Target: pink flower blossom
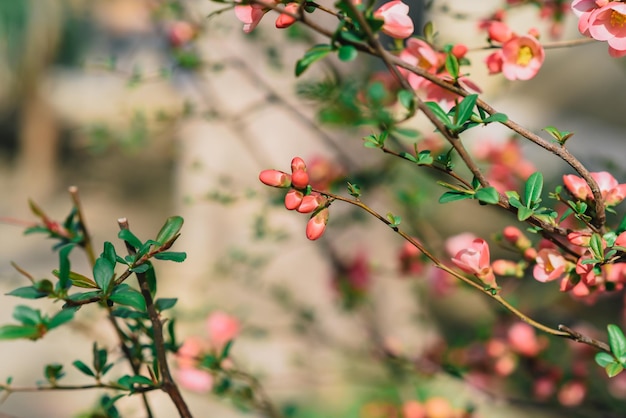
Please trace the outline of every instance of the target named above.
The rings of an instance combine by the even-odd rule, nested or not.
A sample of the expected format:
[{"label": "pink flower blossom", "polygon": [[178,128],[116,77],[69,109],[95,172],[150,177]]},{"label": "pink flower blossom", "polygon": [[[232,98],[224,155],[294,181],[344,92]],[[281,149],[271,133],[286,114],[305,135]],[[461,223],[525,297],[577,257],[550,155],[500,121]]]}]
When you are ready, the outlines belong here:
[{"label": "pink flower blossom", "polygon": [[209,372],[193,368],[183,368],[178,370],[176,374],[179,384],[184,388],[195,392],[204,393],[209,392],[213,386],[213,376]]},{"label": "pink flower blossom", "polygon": [[541,249],[538,253],[536,259],[536,264],[533,270],[533,275],[535,279],[541,282],[546,282],[559,279],[565,273],[566,261],[562,255],[558,251],[551,249]]},{"label": "pink flower blossom", "polygon": [[225,344],[238,336],[240,329],[240,325],[237,318],[221,311],[215,311],[206,319],[206,329],[212,343],[220,350]]},{"label": "pink flower blossom", "polygon": [[589,247],[591,236],[591,232],[587,230],[588,231],[574,231],[568,234],[567,237],[568,241],[573,245],[584,247]]},{"label": "pink flower blossom", "polygon": [[622,247],[626,247],[626,232],[623,232],[618,235],[614,244],[614,245]]},{"label": "pink flower blossom", "polygon": [[564,406],[568,407],[572,407],[580,405],[583,401],[586,395],[587,390],[585,385],[579,381],[569,381],[562,386],[559,390],[557,396],[559,403]]},{"label": "pink flower blossom", "polygon": [[[400,54],[399,58],[411,65],[422,69],[430,73],[435,74],[444,62],[444,57],[433,49],[429,44],[422,40],[415,38],[411,38],[406,41],[406,47]],[[401,73],[405,76],[413,89],[419,89],[427,80],[415,74],[404,69],[400,69]]]},{"label": "pink flower blossom", "polygon": [[414,25],[412,20],[408,14],[409,10],[409,6],[398,0],[393,0],[383,5],[374,12],[374,17],[384,20],[382,31],[389,36],[398,39],[405,39],[412,35],[414,29]]},{"label": "pink flower blossom", "polygon": [[503,22],[499,21],[494,21],[489,24],[488,30],[488,35],[490,40],[500,43],[504,43],[511,39],[514,35],[513,31],[509,27],[508,25]]},{"label": "pink flower blossom", "polygon": [[[286,14],[281,13],[276,20],[275,23],[276,28],[282,29],[286,28],[290,26],[297,21],[295,18]],[[294,2],[286,4],[284,10],[292,14],[297,14],[299,8],[299,4]]]},{"label": "pink flower blossom", "polygon": [[[617,180],[608,172],[594,172],[590,175],[597,183],[606,205],[611,206],[617,205],[626,198],[626,184],[619,184]],[[593,199],[591,189],[584,179],[574,175],[563,175],[563,183],[573,196],[580,200]]]},{"label": "pink flower blossom", "polygon": [[578,27],[580,33],[586,36],[589,36],[589,19],[593,11],[595,11],[598,7],[595,0],[574,0],[571,5],[571,8],[574,14],[579,18]]},{"label": "pink flower blossom", "polygon": [[512,80],[527,80],[532,78],[536,75],[543,63],[545,56],[544,50],[540,43],[533,36],[523,35],[525,36],[514,37],[507,41],[502,46],[502,72],[505,78]]},{"label": "pink flower blossom", "polygon": [[607,41],[609,48],[609,54],[614,57],[621,57],[626,55],[626,4],[620,2],[612,1],[591,13],[588,22],[588,33],[593,38],[602,41]]},{"label": "pink flower blossom", "polygon": [[463,271],[467,273],[474,274],[487,284],[495,286],[495,278],[490,265],[490,253],[488,244],[484,239],[476,238],[468,247],[461,250],[452,258],[452,262]]},{"label": "pink flower blossom", "polygon": [[254,30],[261,20],[267,11],[267,10],[263,5],[255,3],[256,4],[244,5],[237,5],[234,9],[236,17],[243,23],[244,23],[243,30],[245,33],[249,33]]},{"label": "pink flower blossom", "polygon": [[306,235],[309,240],[316,240],[320,238],[323,234],[325,230],[328,220],[329,212],[328,208],[325,208],[313,215],[308,222],[306,228]]},{"label": "pink flower blossom", "polygon": [[422,259],[422,254],[420,250],[408,241],[405,241],[399,254],[400,268],[401,272],[405,274],[419,274],[423,271],[424,267],[424,262]]},{"label": "pink flower blossom", "polygon": [[526,323],[522,322],[517,322],[507,331],[507,338],[512,350],[524,356],[533,357],[537,355],[543,348],[538,339],[533,327]]}]

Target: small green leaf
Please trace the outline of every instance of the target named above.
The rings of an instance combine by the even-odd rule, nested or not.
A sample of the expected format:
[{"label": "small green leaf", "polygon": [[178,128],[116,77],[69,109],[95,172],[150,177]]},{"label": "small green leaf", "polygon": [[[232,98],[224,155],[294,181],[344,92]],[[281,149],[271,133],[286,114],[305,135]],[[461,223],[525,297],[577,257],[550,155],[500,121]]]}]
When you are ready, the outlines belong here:
[{"label": "small green leaf", "polygon": [[496,113],[482,120],[484,124],[496,122],[499,123],[503,123],[508,121],[508,116],[505,114],[500,113]]},{"label": "small green leaf", "polygon": [[221,359],[224,359],[228,357],[231,349],[234,342],[234,340],[229,340],[224,347],[220,356]]},{"label": "small green leaf", "polygon": [[533,215],[534,211],[533,210],[526,207],[520,207],[517,214],[519,222],[520,221],[524,221]]},{"label": "small green leaf", "polygon": [[457,108],[458,114],[457,112],[456,125],[462,125],[469,120],[473,113],[473,110],[475,106],[478,96],[477,94],[467,95],[458,105]]},{"label": "small green leaf", "polygon": [[406,90],[402,89],[404,90],[400,90],[397,94],[398,102],[406,109],[410,111],[414,109],[415,105],[415,93],[412,91]]},{"label": "small green leaf", "polygon": [[318,44],[309,49],[301,59],[296,62],[295,72],[295,76],[298,77],[306,71],[310,65],[319,60],[323,58],[330,53],[332,49],[331,45],[323,44]]},{"label": "small green leaf", "polygon": [[83,362],[79,360],[77,360],[72,363],[74,367],[75,367],[80,371],[86,375],[88,376],[95,377],[95,373]]},{"label": "small green leaf", "polygon": [[450,120],[448,116],[447,112],[444,111],[438,103],[434,102],[425,102],[425,104],[434,114],[445,126],[450,126]]},{"label": "small green leaf", "polygon": [[543,176],[541,172],[534,172],[527,180],[525,186],[525,191],[524,196],[526,207],[530,209],[530,208],[541,200],[541,196],[543,185]]},{"label": "small green leaf", "polygon": [[140,248],[143,244],[142,243],[130,230],[126,229],[121,229],[118,234],[118,238],[119,238],[125,241],[131,246],[136,249]]},{"label": "small green leaf", "polygon": [[111,265],[115,265],[117,261],[117,257],[114,246],[111,242],[105,242],[104,244],[104,248],[103,252],[100,256],[108,260],[111,264]]},{"label": "small green leaf", "polygon": [[494,187],[488,187],[486,188],[482,188],[477,190],[474,196],[480,201],[490,204],[499,204],[499,194]]},{"label": "small green leaf", "polygon": [[347,182],[349,194],[357,199],[360,198],[361,194],[361,191],[360,186]]},{"label": "small green leaf", "polygon": [[36,339],[40,337],[40,329],[36,326],[5,325],[0,327],[0,340],[8,340],[25,338],[30,339]]},{"label": "small green leaf", "polygon": [[465,199],[469,199],[473,197],[473,195],[471,194],[466,193],[458,191],[446,191],[439,199],[439,203],[446,203]]},{"label": "small green leaf", "polygon": [[445,60],[445,67],[448,72],[454,79],[455,80],[457,80],[459,76],[459,63],[457,58],[450,52],[449,51],[446,55]]},{"label": "small green leaf", "polygon": [[14,296],[26,299],[36,299],[48,296],[48,292],[43,292],[39,290],[33,286],[24,286],[26,287],[21,287],[13,290],[13,291],[6,293],[6,295]]},{"label": "small green leaf", "polygon": [[155,303],[155,307],[157,311],[163,311],[171,308],[174,307],[177,302],[177,298],[158,298]]},{"label": "small green leaf", "polygon": [[109,297],[110,300],[119,304],[127,306],[130,306],[143,313],[146,309],[145,301],[141,293],[124,283],[122,283],[116,287]]},{"label": "small green leaf", "polygon": [[162,245],[172,240],[179,234],[184,222],[183,218],[179,216],[173,216],[168,218],[163,226],[159,232],[156,239],[157,242]]},{"label": "small green leaf", "polygon": [[624,367],[619,363],[616,362],[608,364],[605,368],[605,372],[606,371],[608,377],[611,378],[619,374],[623,371]]},{"label": "small green leaf", "polygon": [[70,270],[70,266],[69,255],[73,248],[74,248],[74,244],[69,244],[62,246],[59,252],[59,285],[61,289],[67,289],[71,286],[71,282],[69,278]]},{"label": "small green leaf", "polygon": [[109,262],[106,258],[101,257],[96,260],[93,270],[94,279],[99,288],[106,292],[107,291],[112,280],[114,275],[114,265]]},{"label": "small green leaf", "polygon": [[615,363],[615,358],[611,355],[605,352],[598,352],[595,357],[595,361],[599,366],[604,367],[605,367],[611,363]]},{"label": "small green leaf", "polygon": [[69,322],[74,318],[75,310],[73,309],[64,309],[59,312],[51,318],[47,325],[47,329],[50,330],[58,327],[65,323]]},{"label": "small green leaf", "polygon": [[418,161],[416,157],[415,158],[412,154],[403,151],[398,154],[401,156],[401,157],[409,161],[416,163],[418,163]]},{"label": "small green leaf", "polygon": [[418,158],[418,164],[421,165],[429,165],[433,163],[433,159],[431,155],[431,151],[429,150],[426,150],[422,151],[417,154]]},{"label": "small green leaf", "polygon": [[[71,281],[72,285],[81,288],[92,288],[97,289],[98,285],[91,279],[81,274],[75,272],[69,271],[69,278]],[[53,270],[52,272],[57,278],[59,275],[59,270]]]},{"label": "small green leaf", "polygon": [[593,233],[590,239],[590,248],[595,258],[599,260],[603,260],[604,258],[604,252],[602,239],[600,235],[596,233]]},{"label": "small green leaf", "polygon": [[610,324],[607,326],[608,332],[609,345],[614,356],[619,359],[620,358],[626,356],[626,338],[623,332],[618,326],[613,324]]},{"label": "small green leaf", "polygon": [[346,62],[354,60],[358,56],[358,52],[356,48],[354,46],[350,45],[344,45],[338,48],[338,56],[340,60]]},{"label": "small green leaf", "polygon": [[25,305],[19,305],[14,308],[12,317],[24,325],[31,325],[35,326],[41,324],[42,320],[41,312],[30,307]]},{"label": "small green leaf", "polygon": [[132,272],[141,274],[146,272],[152,267],[146,263],[143,263],[130,269]]},{"label": "small green leaf", "polygon": [[44,375],[47,381],[54,385],[57,381],[61,379],[65,374],[62,370],[64,369],[62,364],[55,363],[53,364],[49,364],[45,366],[44,371]]},{"label": "small green leaf", "polygon": [[184,252],[173,252],[168,251],[164,252],[158,253],[154,255],[154,258],[161,260],[171,261],[178,262],[183,262],[186,258],[186,253]]}]

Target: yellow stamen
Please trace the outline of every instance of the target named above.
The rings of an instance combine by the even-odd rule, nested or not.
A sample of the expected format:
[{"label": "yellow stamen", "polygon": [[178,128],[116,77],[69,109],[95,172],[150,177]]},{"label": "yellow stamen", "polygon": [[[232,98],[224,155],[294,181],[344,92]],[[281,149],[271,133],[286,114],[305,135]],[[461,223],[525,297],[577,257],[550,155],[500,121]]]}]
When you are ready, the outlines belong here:
[{"label": "yellow stamen", "polygon": [[611,11],[610,22],[611,26],[616,26],[623,27],[626,22],[626,15],[620,13],[614,10]]},{"label": "yellow stamen", "polygon": [[523,46],[519,48],[517,60],[516,63],[519,65],[523,66],[527,66],[529,64],[533,57],[532,49],[528,46]]}]

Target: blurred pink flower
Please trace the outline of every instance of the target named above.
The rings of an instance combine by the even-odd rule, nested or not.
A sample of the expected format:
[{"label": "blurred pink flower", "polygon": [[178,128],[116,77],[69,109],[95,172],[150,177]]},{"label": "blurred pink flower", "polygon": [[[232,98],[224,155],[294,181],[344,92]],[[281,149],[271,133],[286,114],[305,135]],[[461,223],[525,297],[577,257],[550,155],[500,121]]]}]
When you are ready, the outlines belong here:
[{"label": "blurred pink flower", "polygon": [[[430,73],[435,74],[444,63],[444,59],[443,55],[434,50],[429,44],[422,40],[415,38],[409,38],[406,42],[405,49],[401,52],[399,58],[413,66],[418,67]],[[404,69],[400,68],[401,73],[405,76],[413,89],[419,89],[427,80],[415,74]]]},{"label": "blurred pink flower", "polygon": [[258,4],[254,4],[246,5],[237,5],[234,9],[236,17],[243,23],[244,23],[243,30],[245,33],[249,33],[254,30],[261,20],[265,14],[267,10],[263,5]]},{"label": "blurred pink flower", "polygon": [[399,0],[394,0],[384,4],[374,12],[374,17],[384,20],[382,31],[389,36],[398,39],[405,39],[412,35],[414,30],[414,24],[409,14],[409,6]]},{"label": "blurred pink flower", "polygon": [[221,311],[215,311],[206,319],[206,329],[210,340],[219,350],[228,342],[234,339],[238,336],[240,329],[240,325],[239,320],[235,317]]},{"label": "blurred pink flower", "polygon": [[477,239],[477,236],[472,233],[466,232],[447,238],[445,242],[445,248],[447,252],[450,256],[455,256],[458,252],[467,247],[471,246],[472,242]]},{"label": "blurred pink flower", "polygon": [[572,407],[580,405],[583,401],[586,395],[587,390],[585,385],[579,381],[569,381],[562,386],[559,390],[557,396],[559,403],[564,406],[568,407]]},{"label": "blurred pink flower", "polygon": [[543,349],[542,345],[537,338],[534,328],[528,324],[523,322],[518,322],[509,328],[507,335],[508,341],[512,350],[519,354],[529,357],[535,357]]},{"label": "blurred pink flower", "polygon": [[503,22],[499,21],[491,21],[488,27],[488,35],[490,40],[500,43],[504,43],[512,38],[514,35],[513,31],[510,29],[508,25]]},{"label": "blurred pink flower", "polygon": [[414,400],[410,400],[405,402],[402,406],[402,418],[427,418],[425,406],[418,402]]},{"label": "blurred pink flower", "polygon": [[213,386],[213,377],[209,372],[193,368],[181,368],[176,373],[177,379],[180,385],[184,388],[195,392],[204,393],[209,392]]}]

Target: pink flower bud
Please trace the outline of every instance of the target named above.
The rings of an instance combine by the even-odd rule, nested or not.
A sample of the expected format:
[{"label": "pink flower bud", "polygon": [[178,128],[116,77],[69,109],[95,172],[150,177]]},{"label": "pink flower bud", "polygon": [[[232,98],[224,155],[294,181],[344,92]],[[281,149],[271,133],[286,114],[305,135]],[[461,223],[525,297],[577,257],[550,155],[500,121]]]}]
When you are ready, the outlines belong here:
[{"label": "pink flower bud", "polygon": [[463,58],[466,54],[468,50],[467,46],[463,44],[457,44],[453,46],[451,51],[454,56],[458,59]]},{"label": "pink flower bud", "polygon": [[563,175],[563,182],[565,186],[572,195],[576,198],[580,200],[586,200],[593,197],[591,190],[589,186],[584,179],[574,175]]},{"label": "pink flower bud", "polygon": [[193,368],[186,368],[176,371],[177,379],[180,385],[186,389],[196,392],[203,393],[209,392],[213,386],[213,377],[209,372]]},{"label": "pink flower bud", "polygon": [[498,259],[500,260],[495,260],[492,264],[493,272],[497,275],[503,276],[522,277],[523,275],[523,270],[518,263],[510,260]]},{"label": "pink flower bud", "polygon": [[585,247],[589,247],[590,243],[591,235],[591,231],[575,231],[568,234],[567,238],[570,243],[577,246]]},{"label": "pink flower bud", "polygon": [[572,407],[580,405],[583,401],[586,395],[587,390],[585,386],[582,382],[578,381],[571,381],[564,384],[560,389],[557,395],[559,402],[564,406],[568,407]]},{"label": "pink flower bud", "polygon": [[384,4],[374,12],[374,17],[384,20],[382,31],[389,36],[398,39],[404,39],[409,37],[413,34],[414,26],[412,19],[408,14],[409,12],[409,6],[398,0],[394,0]]},{"label": "pink flower bud", "polygon": [[298,171],[299,170],[306,171],[306,165],[303,159],[299,157],[294,157],[291,162],[291,168],[292,172]]},{"label": "pink flower bud", "polygon": [[[276,28],[282,29],[290,26],[297,21],[294,17],[284,14],[280,14],[276,20],[275,23]],[[285,11],[293,14],[297,14],[299,6],[298,3],[293,2],[287,4],[284,9]]]},{"label": "pink flower bud", "polygon": [[542,349],[542,347],[538,340],[533,327],[526,323],[522,322],[518,322],[509,329],[507,334],[507,338],[512,350],[522,355],[529,357],[535,357]]},{"label": "pink flower bud", "polygon": [[618,246],[622,247],[626,247],[626,232],[621,232],[623,233],[619,234],[615,242],[615,245]]},{"label": "pink flower bud", "polygon": [[528,35],[529,35],[537,39],[541,38],[540,37],[540,33],[537,28],[532,28],[528,30]]},{"label": "pink flower bud", "polygon": [[206,329],[212,343],[216,345],[219,350],[228,342],[236,338],[239,333],[240,327],[238,319],[221,311],[215,311],[207,318],[206,325]]},{"label": "pink flower bud", "polygon": [[175,47],[179,47],[186,44],[193,39],[196,33],[196,30],[192,24],[188,22],[184,21],[177,21],[171,25],[168,31],[168,37],[171,45]]},{"label": "pink flower bud", "polygon": [[470,246],[461,250],[452,258],[452,262],[463,271],[475,275],[488,285],[492,286],[496,285],[494,276],[490,264],[490,256],[489,247],[485,240],[477,238],[470,245]]},{"label": "pink flower bud", "polygon": [[304,196],[302,192],[292,189],[285,196],[284,202],[286,209],[291,210],[297,209],[300,205],[302,201]]},{"label": "pink flower bud", "polygon": [[496,51],[487,56],[485,60],[486,65],[490,75],[497,74],[502,72],[503,60],[501,51]]},{"label": "pink flower bud", "polygon": [[298,189],[302,189],[306,188],[309,183],[309,177],[308,173],[304,170],[300,169],[296,170],[294,170],[291,177],[292,185]]},{"label": "pink flower bud", "polygon": [[263,170],[259,175],[259,180],[263,183],[269,186],[282,188],[286,188],[291,186],[291,177],[289,174],[276,170],[271,169],[267,170]]},{"label": "pink flower bud", "polygon": [[496,42],[503,43],[511,39],[514,35],[512,30],[505,23],[498,21],[493,21],[489,26],[488,31],[488,35],[491,40]]},{"label": "pink flower bud", "polygon": [[306,235],[309,240],[316,240],[322,236],[325,230],[327,222],[328,222],[329,212],[328,208],[324,208],[311,217],[307,224],[306,229]]},{"label": "pink flower bud", "polygon": [[317,209],[326,202],[326,198],[318,193],[311,193],[310,195],[304,196],[301,203],[297,209],[298,212],[303,213],[311,213]]}]

